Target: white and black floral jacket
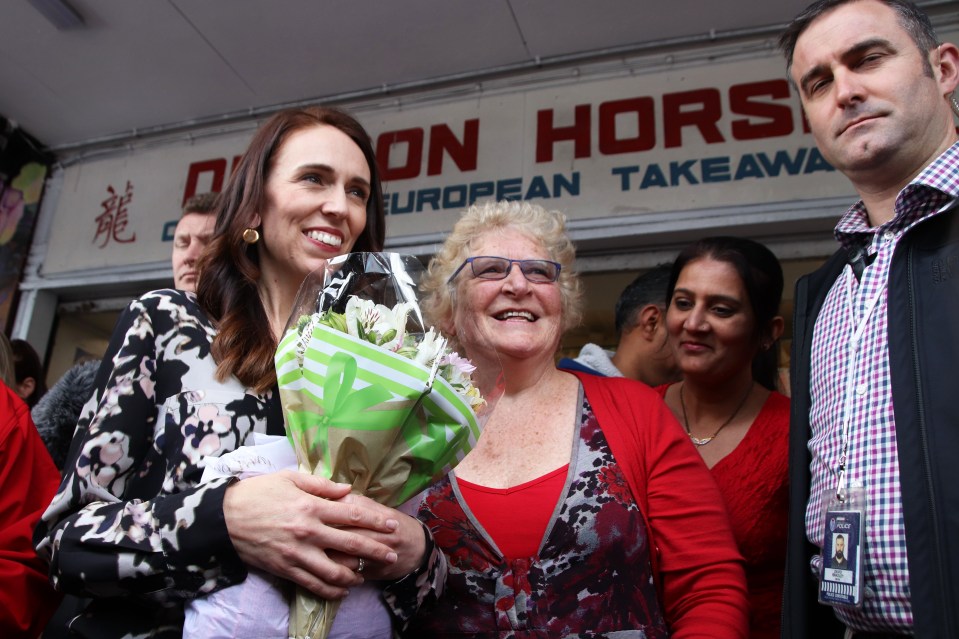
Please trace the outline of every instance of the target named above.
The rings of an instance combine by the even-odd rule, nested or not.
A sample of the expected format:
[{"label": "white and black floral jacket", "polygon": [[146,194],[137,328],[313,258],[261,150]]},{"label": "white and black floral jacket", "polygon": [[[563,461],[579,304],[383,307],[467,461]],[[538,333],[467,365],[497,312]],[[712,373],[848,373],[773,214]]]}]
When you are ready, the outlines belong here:
[{"label": "white and black floral jacket", "polygon": [[198,485],[206,461],[247,443],[254,432],[278,434],[285,432],[277,390],[257,395],[234,378],[218,383],[210,347],[216,331],[191,292],[163,290],[145,294],[122,313],[96,381],[96,390],[82,410],[60,487],[35,534],[38,553],[51,561],[51,580],[59,590],[93,598],[85,613],[70,626],[83,636],[114,637],[181,636],[184,600],[242,581],[247,573],[228,536],[221,505],[229,478]]},{"label": "white and black floral jacket", "polygon": [[[44,515],[34,537],[38,553],[51,561],[51,580],[60,591],[91,598],[84,612],[69,624],[74,636],[127,639],[181,637],[185,601],[243,581],[248,573],[230,541],[221,508],[229,478],[199,484],[206,462],[252,442],[252,433],[284,434],[283,417],[277,388],[258,395],[234,378],[218,383],[210,347],[217,330],[189,292],[162,290],[148,293],[132,303],[120,317],[98,375],[93,396],[83,407],[58,493]],[[442,588],[447,564],[427,534],[427,551],[420,569],[398,581],[389,597],[396,628],[402,627],[429,594]]]}]

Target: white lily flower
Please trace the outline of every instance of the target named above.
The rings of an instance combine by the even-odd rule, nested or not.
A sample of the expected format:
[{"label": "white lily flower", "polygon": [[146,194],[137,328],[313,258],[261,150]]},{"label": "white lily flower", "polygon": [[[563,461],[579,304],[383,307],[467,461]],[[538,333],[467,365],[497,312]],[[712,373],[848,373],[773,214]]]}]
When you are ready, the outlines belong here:
[{"label": "white lily flower", "polygon": [[[404,341],[408,316],[413,308],[413,303],[401,302],[392,308],[377,304],[374,308],[376,319],[371,328],[372,332],[378,337],[375,343],[389,350],[395,351]],[[383,340],[391,331],[395,331],[388,340]]]},{"label": "white lily flower", "polygon": [[415,362],[425,366],[430,366],[435,359],[441,355],[446,345],[446,339],[435,332],[431,327],[424,335],[422,340],[417,346],[416,355],[412,358]]},{"label": "white lily flower", "polygon": [[347,301],[344,315],[345,316],[347,331],[351,336],[366,340],[375,319],[373,316],[375,306],[373,302],[369,300],[362,299],[356,296],[351,296]]}]

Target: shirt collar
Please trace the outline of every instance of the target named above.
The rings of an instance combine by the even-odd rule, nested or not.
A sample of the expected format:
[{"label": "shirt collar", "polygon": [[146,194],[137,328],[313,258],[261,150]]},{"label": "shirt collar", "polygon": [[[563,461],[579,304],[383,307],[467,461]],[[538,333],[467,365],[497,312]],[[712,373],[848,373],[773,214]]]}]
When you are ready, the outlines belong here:
[{"label": "shirt collar", "polygon": [[902,189],[896,199],[895,214],[891,220],[877,227],[870,226],[866,207],[861,199],[851,206],[843,215],[835,228],[836,239],[845,247],[862,246],[864,235],[869,236],[888,230],[901,229],[933,212],[917,206],[918,204],[933,202],[937,211],[946,201],[959,197],[959,142],[956,142],[939,156]]}]

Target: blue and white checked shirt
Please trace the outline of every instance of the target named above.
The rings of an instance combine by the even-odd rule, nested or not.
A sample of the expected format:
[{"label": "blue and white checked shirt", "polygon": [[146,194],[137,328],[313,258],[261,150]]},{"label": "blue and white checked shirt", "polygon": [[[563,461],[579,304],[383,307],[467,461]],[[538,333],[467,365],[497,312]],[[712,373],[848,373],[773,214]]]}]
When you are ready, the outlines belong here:
[{"label": "blue and white checked shirt", "polygon": [[[848,485],[862,484],[866,491],[866,555],[864,576],[867,590],[862,609],[836,608],[839,618],[852,629],[864,631],[907,631],[912,629],[905,533],[900,497],[900,480],[888,354],[886,289],[893,252],[905,232],[920,220],[934,215],[946,204],[959,196],[959,143],[955,143],[898,194],[893,219],[878,227],[870,227],[862,200],[850,208],[840,220],[834,233],[843,247],[864,247],[875,259],[858,282],[849,264],[830,290],[814,328],[811,358],[811,491],[806,513],[806,530],[808,539],[822,548],[824,527],[821,508],[836,491],[839,460],[842,449],[842,420],[847,387],[853,390],[846,469]],[[866,320],[866,326],[858,345],[852,345],[852,335],[866,313],[870,301],[881,290],[879,302]],[[811,562],[818,567],[818,557]]]}]

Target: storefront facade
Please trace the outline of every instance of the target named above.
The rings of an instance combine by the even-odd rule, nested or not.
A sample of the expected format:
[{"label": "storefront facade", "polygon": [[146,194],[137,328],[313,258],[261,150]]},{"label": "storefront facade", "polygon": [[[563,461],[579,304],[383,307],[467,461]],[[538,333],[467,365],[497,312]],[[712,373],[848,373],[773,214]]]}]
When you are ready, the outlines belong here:
[{"label": "storefront facade", "polygon": [[[588,292],[586,324],[568,336],[563,349],[573,350],[585,341],[611,343],[613,305],[621,289],[641,270],[671,259],[684,244],[710,234],[744,235],[767,243],[785,264],[788,296],[794,280],[835,250],[831,230],[838,216],[856,197],[847,180],[824,161],[807,129],[795,90],[786,79],[783,61],[768,38],[627,57],[612,57],[492,80],[436,87],[400,97],[384,96],[343,102],[372,133],[383,172],[387,209],[387,248],[429,258],[466,205],[485,199],[525,199],[567,213]],[[103,351],[113,317],[128,300],[144,290],[172,285],[170,265],[171,239],[182,201],[194,193],[221,189],[258,123],[253,120],[214,126],[103,148],[78,148],[62,154],[48,181],[12,335],[29,339],[41,351],[50,344],[49,378],[56,379],[80,353]],[[944,40],[959,41],[958,25],[938,26]]]}]

